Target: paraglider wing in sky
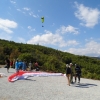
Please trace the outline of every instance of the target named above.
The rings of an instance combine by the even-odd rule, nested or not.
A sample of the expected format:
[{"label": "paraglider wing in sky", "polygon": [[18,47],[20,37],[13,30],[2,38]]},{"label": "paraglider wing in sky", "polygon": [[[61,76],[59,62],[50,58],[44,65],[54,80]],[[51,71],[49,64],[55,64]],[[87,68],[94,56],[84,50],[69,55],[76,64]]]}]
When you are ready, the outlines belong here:
[{"label": "paraglider wing in sky", "polygon": [[[42,24],[43,22],[44,24],[44,17],[41,17]],[[43,25],[41,26],[44,27]]]},{"label": "paraglider wing in sky", "polygon": [[41,17],[42,24],[44,21],[44,17]]}]

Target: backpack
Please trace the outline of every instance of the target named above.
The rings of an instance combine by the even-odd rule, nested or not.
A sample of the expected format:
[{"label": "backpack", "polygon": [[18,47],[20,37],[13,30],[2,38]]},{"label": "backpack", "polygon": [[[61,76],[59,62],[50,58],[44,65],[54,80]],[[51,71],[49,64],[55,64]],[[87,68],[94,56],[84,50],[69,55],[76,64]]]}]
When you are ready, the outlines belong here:
[{"label": "backpack", "polygon": [[71,68],[70,67],[66,67],[66,74],[70,74],[71,72]]}]

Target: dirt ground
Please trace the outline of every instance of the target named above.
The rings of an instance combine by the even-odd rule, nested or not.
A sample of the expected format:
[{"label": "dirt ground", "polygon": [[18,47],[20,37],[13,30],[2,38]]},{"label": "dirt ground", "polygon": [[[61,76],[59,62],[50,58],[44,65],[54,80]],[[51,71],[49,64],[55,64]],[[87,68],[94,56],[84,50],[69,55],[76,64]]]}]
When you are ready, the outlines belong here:
[{"label": "dirt ground", "polygon": [[2,68],[6,66],[7,65],[0,65],[0,68]]}]

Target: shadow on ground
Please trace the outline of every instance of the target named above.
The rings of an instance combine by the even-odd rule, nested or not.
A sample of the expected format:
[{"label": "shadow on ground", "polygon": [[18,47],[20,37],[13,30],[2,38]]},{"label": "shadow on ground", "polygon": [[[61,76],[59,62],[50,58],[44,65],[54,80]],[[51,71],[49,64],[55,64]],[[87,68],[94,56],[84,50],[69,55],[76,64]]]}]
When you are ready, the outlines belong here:
[{"label": "shadow on ground", "polygon": [[84,83],[75,83],[71,85],[74,87],[85,88],[89,88],[94,86],[98,86],[96,84]]}]

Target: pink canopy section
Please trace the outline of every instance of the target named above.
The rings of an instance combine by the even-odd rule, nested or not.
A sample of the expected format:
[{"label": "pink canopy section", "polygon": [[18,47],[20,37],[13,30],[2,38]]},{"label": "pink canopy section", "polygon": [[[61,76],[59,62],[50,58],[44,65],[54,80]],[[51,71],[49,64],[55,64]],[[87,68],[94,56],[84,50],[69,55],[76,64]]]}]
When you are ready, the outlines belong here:
[{"label": "pink canopy section", "polygon": [[43,76],[64,76],[64,74],[60,73],[55,73],[41,72],[35,72],[23,71],[19,70],[21,71],[15,73],[8,77],[8,81],[11,82],[12,82],[22,79],[27,79],[29,77],[41,76],[45,77]]}]

